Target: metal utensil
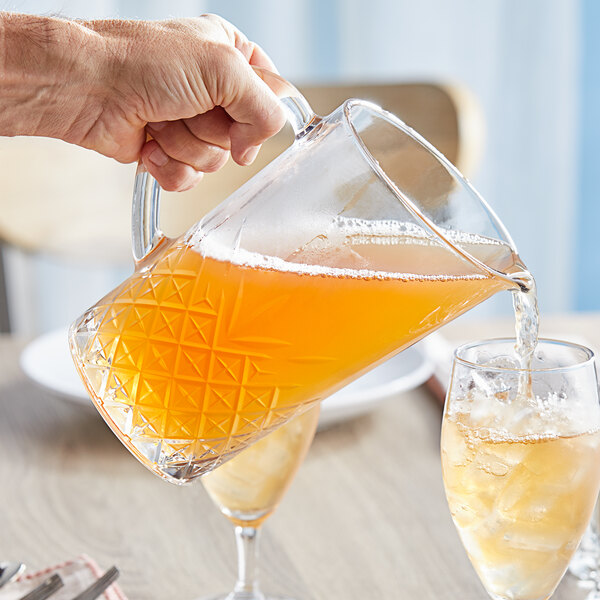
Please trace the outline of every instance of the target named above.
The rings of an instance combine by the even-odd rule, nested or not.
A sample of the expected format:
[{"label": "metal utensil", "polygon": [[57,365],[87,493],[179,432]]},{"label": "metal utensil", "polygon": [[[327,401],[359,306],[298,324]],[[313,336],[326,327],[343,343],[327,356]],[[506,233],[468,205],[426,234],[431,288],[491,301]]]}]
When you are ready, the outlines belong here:
[{"label": "metal utensil", "polygon": [[64,585],[61,576],[55,573],[44,581],[44,582],[27,594],[18,600],[44,600],[48,598]]},{"label": "metal utensil", "polygon": [[92,585],[71,600],[94,600],[104,592],[119,576],[119,572],[115,565],[108,570],[96,581]]},{"label": "metal utensil", "polygon": [[25,569],[25,564],[17,562],[2,561],[0,564],[0,588],[2,587],[17,577],[22,574]]}]

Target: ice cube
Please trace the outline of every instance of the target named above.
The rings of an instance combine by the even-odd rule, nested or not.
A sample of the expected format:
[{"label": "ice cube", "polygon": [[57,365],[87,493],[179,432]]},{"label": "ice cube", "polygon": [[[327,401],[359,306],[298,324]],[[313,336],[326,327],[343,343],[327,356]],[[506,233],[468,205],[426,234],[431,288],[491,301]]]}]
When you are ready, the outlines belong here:
[{"label": "ice cube", "polygon": [[[568,544],[573,536],[573,533],[569,527],[558,524],[554,528],[544,527],[538,523],[521,520],[516,520],[513,524],[511,528],[506,531],[504,538],[511,547],[515,549],[547,553],[549,557],[555,555]],[[540,511],[546,510],[545,505],[541,504],[536,507]]]}]

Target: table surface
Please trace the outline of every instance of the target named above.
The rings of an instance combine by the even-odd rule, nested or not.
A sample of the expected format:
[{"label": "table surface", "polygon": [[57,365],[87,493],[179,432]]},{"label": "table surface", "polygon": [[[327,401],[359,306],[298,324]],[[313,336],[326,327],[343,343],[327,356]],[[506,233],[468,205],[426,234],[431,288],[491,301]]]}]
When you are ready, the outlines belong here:
[{"label": "table surface", "polygon": [[[235,576],[235,550],[231,524],[214,507],[200,484],[183,487],[172,486],[149,473],[128,453],[95,412],[52,396],[27,380],[18,367],[18,357],[25,341],[0,336],[0,513],[0,559],[20,559],[35,570],[86,553],[105,568],[117,563],[121,571],[120,585],[131,600],[187,600],[231,589]],[[423,387],[394,398],[365,417],[339,424],[318,434],[306,460],[281,505],[264,527],[261,549],[263,589],[307,600],[405,598],[478,600],[487,597],[466,557],[451,521],[443,491],[439,455],[440,407]],[[583,338],[600,347],[600,314],[545,318],[543,330],[559,336]],[[471,339],[511,333],[508,319],[474,323],[463,319],[444,330],[450,339]],[[568,576],[554,596],[558,600],[586,597]]]}]

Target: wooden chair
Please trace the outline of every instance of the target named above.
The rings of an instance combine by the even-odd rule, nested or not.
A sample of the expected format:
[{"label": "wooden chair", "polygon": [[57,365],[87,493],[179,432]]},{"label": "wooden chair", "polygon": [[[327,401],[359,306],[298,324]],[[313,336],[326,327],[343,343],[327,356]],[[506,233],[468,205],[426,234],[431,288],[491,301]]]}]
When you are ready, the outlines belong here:
[{"label": "wooden chair", "polygon": [[[119,164],[103,156],[56,140],[36,138],[0,138],[0,150],[3,166],[0,182],[0,241],[4,246],[6,287],[22,288],[20,299],[10,293],[9,313],[13,324],[27,322],[27,315],[48,299],[48,290],[37,289],[36,283],[24,285],[21,278],[36,276],[35,269],[22,267],[27,261],[46,260],[87,270],[126,269],[131,262],[130,239],[130,205],[135,166]],[[317,114],[326,115],[348,98],[353,97],[371,100],[397,115],[431,142],[468,176],[481,152],[483,126],[478,104],[469,93],[460,87],[420,83],[397,84],[372,85],[306,86],[300,88]],[[183,193],[164,193],[161,211],[161,226],[168,235],[176,235],[184,231],[285,149],[291,141],[291,133],[287,128],[266,143],[252,167],[240,167],[231,161],[218,173],[208,174],[196,189]],[[7,329],[6,314],[7,294],[0,289],[0,328]],[[78,284],[72,281],[66,286],[56,281],[55,287],[70,287],[64,293],[72,295]],[[34,333],[47,327],[39,323],[26,333]],[[110,288],[98,292],[98,297]],[[53,296],[61,291],[54,288]],[[22,317],[14,319],[19,311]]]}]

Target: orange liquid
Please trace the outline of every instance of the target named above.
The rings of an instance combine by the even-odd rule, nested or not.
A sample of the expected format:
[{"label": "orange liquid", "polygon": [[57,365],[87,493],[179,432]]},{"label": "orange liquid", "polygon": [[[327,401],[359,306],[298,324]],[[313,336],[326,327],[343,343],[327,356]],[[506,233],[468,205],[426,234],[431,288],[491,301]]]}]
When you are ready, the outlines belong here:
[{"label": "orange liquid", "polygon": [[[336,267],[336,262],[358,261],[362,266],[375,263],[379,272],[333,269],[309,272],[298,255],[285,264],[292,270],[236,264],[201,254],[179,242],[165,248],[152,268],[138,272],[92,310],[95,329],[85,348],[76,350],[76,362],[102,414],[140,459],[140,451],[151,464],[157,462],[144,447],[145,441],[160,440],[160,451],[183,461],[214,462],[216,456],[231,456],[247,444],[329,394],[367,370],[508,285],[501,278],[460,273],[474,268],[443,247],[400,241],[366,240],[352,247],[346,256],[332,250],[321,253],[321,264]],[[399,276],[418,263],[444,276]],[[497,256],[497,268],[508,269],[515,258],[505,250]]]}]

